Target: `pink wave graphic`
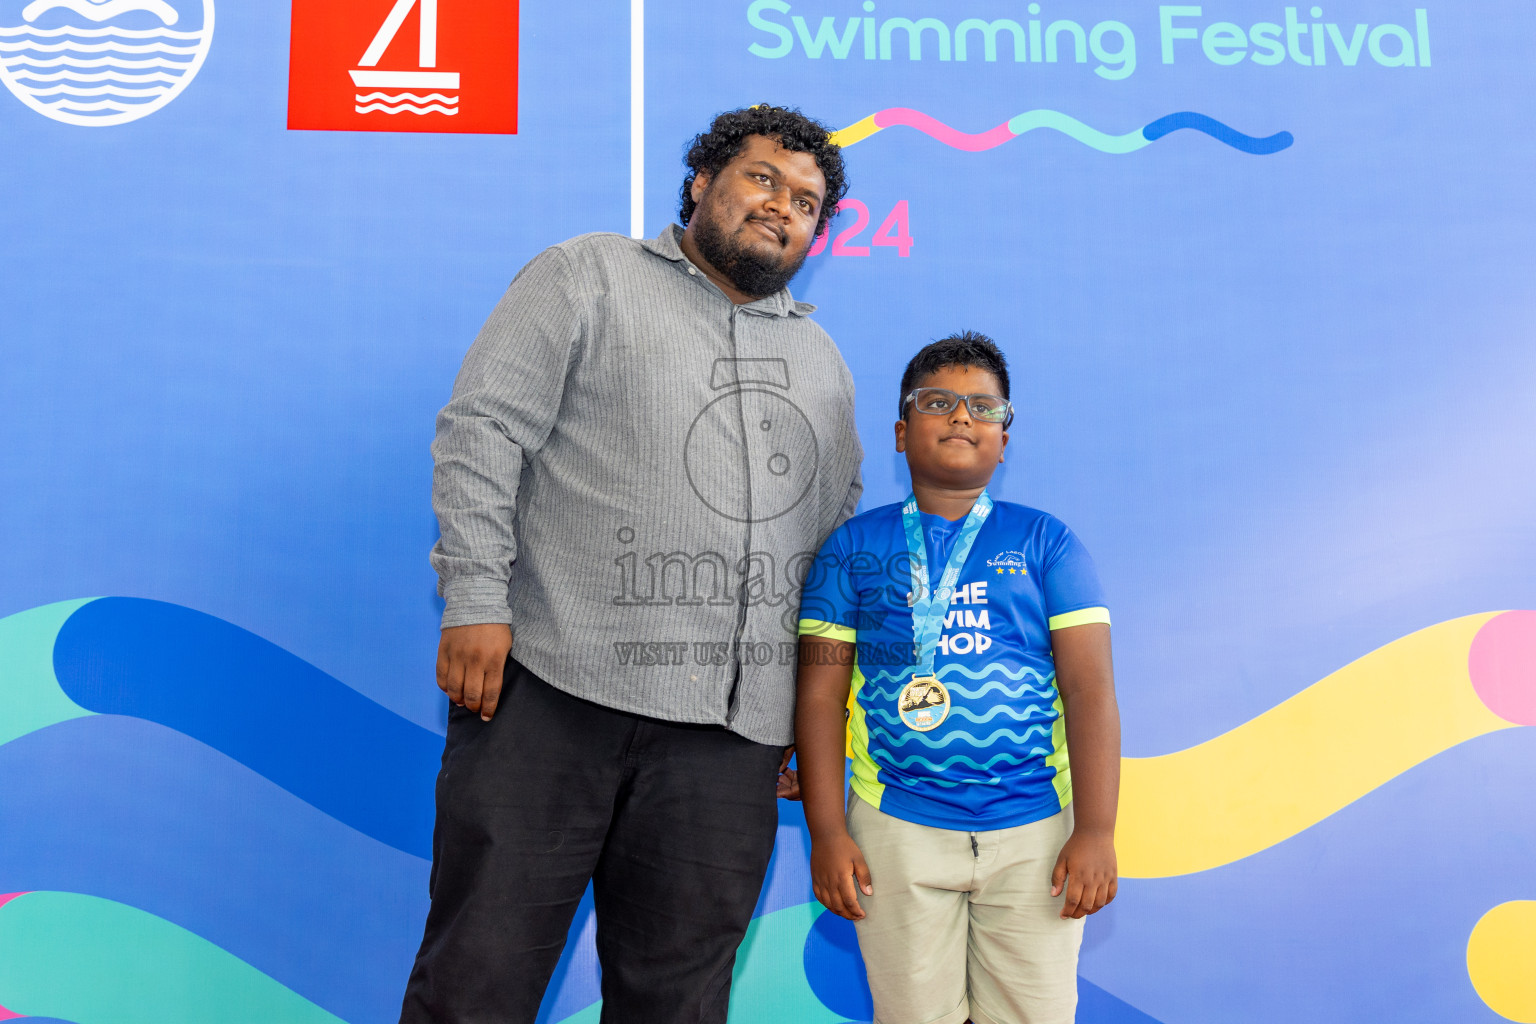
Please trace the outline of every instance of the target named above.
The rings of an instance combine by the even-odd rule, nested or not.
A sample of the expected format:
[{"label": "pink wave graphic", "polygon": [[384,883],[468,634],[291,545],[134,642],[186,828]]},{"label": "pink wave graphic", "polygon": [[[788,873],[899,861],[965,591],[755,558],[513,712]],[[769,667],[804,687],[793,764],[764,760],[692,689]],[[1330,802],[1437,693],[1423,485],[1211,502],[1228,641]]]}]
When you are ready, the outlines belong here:
[{"label": "pink wave graphic", "polygon": [[1477,633],[1469,654],[1469,671],[1474,688],[1488,709],[1506,721],[1519,725],[1536,726],[1536,611],[1516,610],[1506,612],[1488,621]]},{"label": "pink wave graphic", "polygon": [[878,127],[906,126],[914,128],[951,147],[964,151],[975,152],[990,149],[1009,141],[1014,137],[1006,122],[987,131],[973,134],[962,132],[922,112],[908,108],[890,108],[874,114],[874,120]]}]

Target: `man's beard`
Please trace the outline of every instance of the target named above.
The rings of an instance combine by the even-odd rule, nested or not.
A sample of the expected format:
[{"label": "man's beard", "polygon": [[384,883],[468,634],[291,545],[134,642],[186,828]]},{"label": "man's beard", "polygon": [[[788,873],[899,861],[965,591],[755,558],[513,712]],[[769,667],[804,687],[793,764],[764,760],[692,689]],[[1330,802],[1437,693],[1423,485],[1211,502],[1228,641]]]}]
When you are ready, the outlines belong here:
[{"label": "man's beard", "polygon": [[806,260],[806,252],[787,262],[779,262],[745,245],[736,238],[726,236],[715,218],[701,202],[691,223],[694,241],[703,257],[745,295],[759,298],[778,293],[798,272]]}]

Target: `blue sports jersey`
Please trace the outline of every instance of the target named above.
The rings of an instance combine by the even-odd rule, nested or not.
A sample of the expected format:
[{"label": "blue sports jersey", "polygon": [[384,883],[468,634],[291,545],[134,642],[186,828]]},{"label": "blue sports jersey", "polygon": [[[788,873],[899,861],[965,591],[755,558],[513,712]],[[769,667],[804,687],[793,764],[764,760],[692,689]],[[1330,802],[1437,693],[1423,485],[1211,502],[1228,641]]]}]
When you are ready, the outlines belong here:
[{"label": "blue sports jersey", "polygon": [[[1095,568],[1085,548],[1064,524],[1043,511],[998,501],[975,539],[947,613],[933,668],[952,702],[946,718],[928,732],[907,727],[897,703],[915,672],[910,560],[899,503],[883,506],[850,519],[827,539],[807,577],[800,613],[800,632],[856,643],[849,722],[854,792],[881,811],[911,822],[949,829],[984,830],[1017,826],[1055,814],[1072,800],[1066,745],[1049,630],[1110,620]],[[946,564],[962,522],[921,513],[930,574],[935,579]]]}]

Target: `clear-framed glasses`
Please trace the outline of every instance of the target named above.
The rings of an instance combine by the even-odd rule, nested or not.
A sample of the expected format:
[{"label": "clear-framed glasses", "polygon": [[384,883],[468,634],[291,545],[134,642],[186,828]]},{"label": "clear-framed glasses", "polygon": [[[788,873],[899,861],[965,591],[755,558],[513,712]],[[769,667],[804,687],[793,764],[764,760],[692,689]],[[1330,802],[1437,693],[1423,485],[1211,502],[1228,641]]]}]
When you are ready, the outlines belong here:
[{"label": "clear-framed glasses", "polygon": [[1011,402],[998,396],[989,394],[975,394],[961,395],[944,388],[925,387],[913,390],[903,401],[903,408],[910,402],[918,412],[930,415],[950,415],[963,400],[974,420],[990,423],[1000,423],[1006,428],[1012,417]]}]

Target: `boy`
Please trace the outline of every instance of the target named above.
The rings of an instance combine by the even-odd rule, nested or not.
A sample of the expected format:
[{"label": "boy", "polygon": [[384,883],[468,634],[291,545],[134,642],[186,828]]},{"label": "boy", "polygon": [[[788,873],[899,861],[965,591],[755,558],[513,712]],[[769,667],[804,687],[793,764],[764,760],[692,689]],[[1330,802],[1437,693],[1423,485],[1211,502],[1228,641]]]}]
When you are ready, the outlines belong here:
[{"label": "boy", "polygon": [[[1119,724],[1112,682],[1108,614],[1089,554],[1061,522],[1035,509],[990,499],[985,488],[1003,456],[1011,414],[1006,361],[990,338],[965,331],[921,349],[905,370],[895,448],[907,456],[913,493],[906,503],[873,509],[844,523],[824,544],[803,591],[796,727],[800,785],[812,841],[812,879],[816,896],[828,909],[855,922],[879,1024],[1051,1024],[1073,1020],[1082,918],[1113,900],[1117,886],[1113,832],[1118,792]],[[843,813],[845,709],[853,766],[852,794]]]}]

